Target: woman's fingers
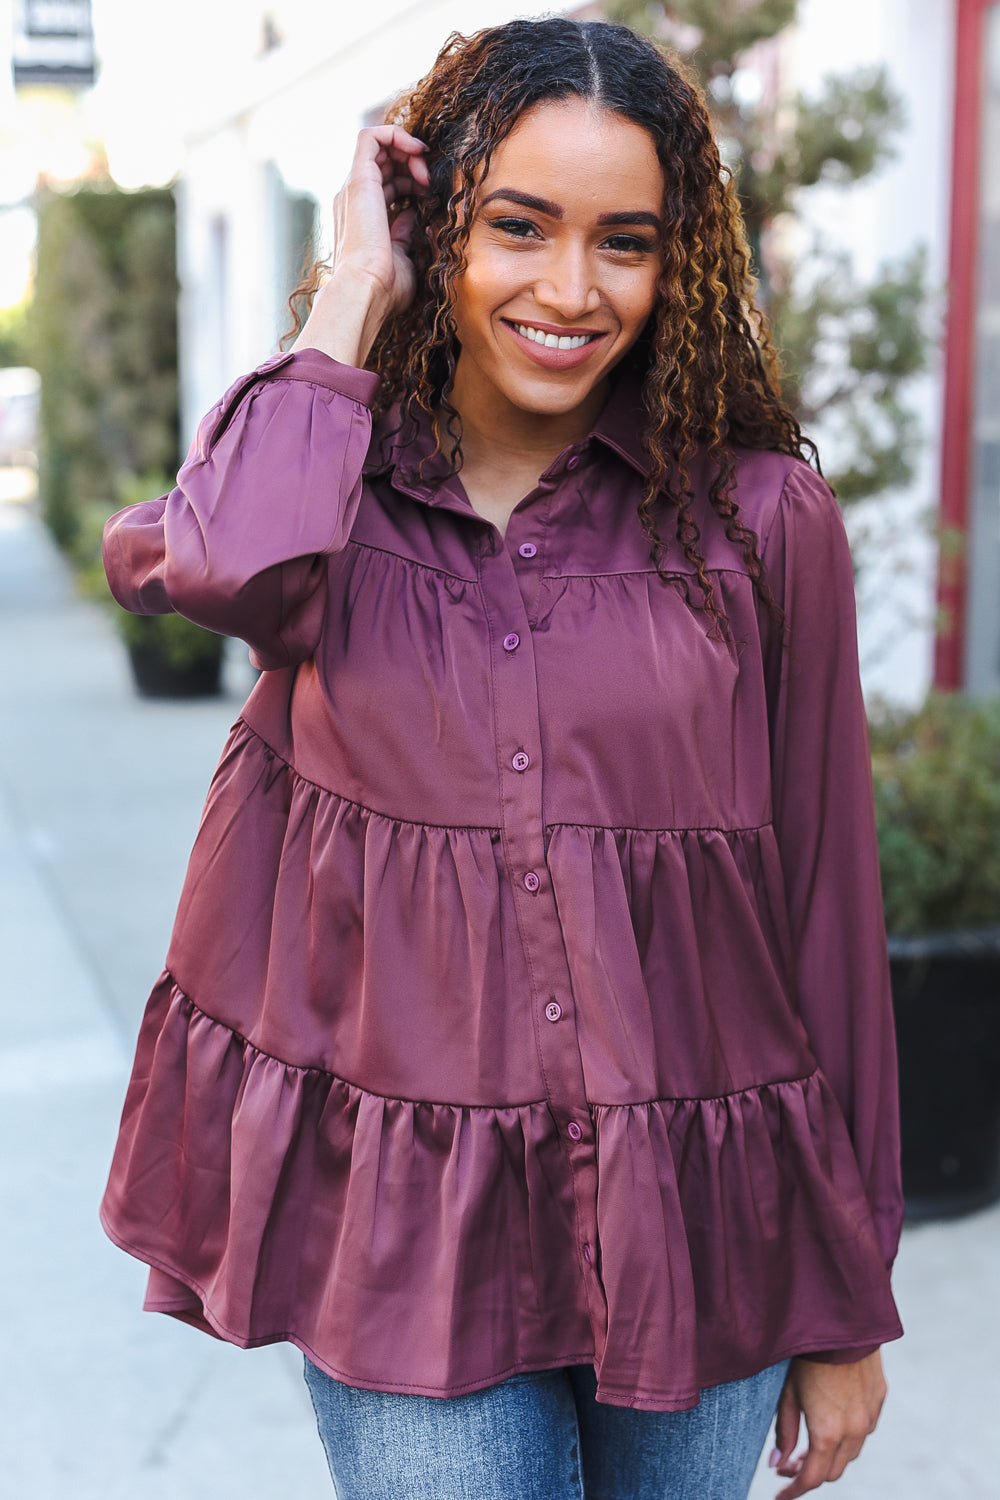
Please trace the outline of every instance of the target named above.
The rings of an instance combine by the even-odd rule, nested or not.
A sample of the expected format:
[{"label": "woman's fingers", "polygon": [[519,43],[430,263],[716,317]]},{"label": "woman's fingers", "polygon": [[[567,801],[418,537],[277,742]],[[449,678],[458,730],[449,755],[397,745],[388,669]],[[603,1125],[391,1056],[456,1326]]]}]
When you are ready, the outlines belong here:
[{"label": "woman's fingers", "polygon": [[778,1405],[775,1427],[775,1451],[772,1457],[772,1467],[778,1467],[781,1462],[786,1462],[791,1456],[797,1443],[800,1425],[801,1408],[796,1396],[792,1381],[789,1377],[785,1382]]},{"label": "woman's fingers", "polygon": [[387,208],[402,198],[415,196],[421,190],[411,177],[404,176],[395,176],[383,182],[383,196]]},{"label": "woman's fingers", "polygon": [[421,182],[400,163],[391,163],[382,168],[382,183],[383,195],[388,205],[404,196],[419,196],[427,191],[427,185]]},{"label": "woman's fingers", "polygon": [[409,246],[416,223],[416,215],[413,210],[408,208],[399,213],[394,220],[390,232],[390,239],[394,245],[402,245],[405,249]]},{"label": "woman's fingers", "polygon": [[823,1449],[812,1443],[803,1458],[792,1459],[786,1467],[778,1470],[787,1477],[788,1473],[794,1473],[793,1482],[779,1491],[776,1500],[794,1500],[812,1490],[817,1488],[828,1479],[834,1477],[831,1472],[832,1451]]},{"label": "woman's fingers", "polygon": [[376,155],[375,159],[381,170],[384,178],[398,172],[402,167],[409,176],[424,189],[429,184],[429,171],[425,155],[421,152],[403,151],[382,147]]},{"label": "woman's fingers", "polygon": [[425,144],[397,126],[368,127],[360,132],[355,157],[355,166],[374,160],[385,181],[397,176],[408,177],[416,190],[425,189],[429,183]]},{"label": "woman's fingers", "polygon": [[[858,1362],[837,1366],[800,1358],[792,1361],[780,1401],[776,1424],[776,1448],[771,1461],[779,1473],[793,1482],[779,1491],[776,1500],[793,1500],[842,1475],[848,1463],[858,1456],[867,1436],[874,1430],[885,1395],[885,1384],[878,1353]],[[804,1415],[808,1434],[808,1447],[804,1455],[794,1456],[800,1415]]]},{"label": "woman's fingers", "polygon": [[776,1500],[794,1500],[825,1483],[835,1481],[842,1476],[849,1463],[857,1457],[862,1447],[862,1441],[846,1440],[839,1443],[812,1440],[805,1456],[791,1459],[787,1465],[778,1469],[786,1477],[792,1477],[793,1482],[777,1493]]},{"label": "woman's fingers", "polygon": [[329,271],[293,348],[316,347],[347,364],[363,367],[385,321],[409,307],[416,292],[416,272],[409,252],[417,217],[410,211],[391,214],[392,205],[425,191],[429,183],[424,144],[396,125],[368,127],[360,131],[349,176],[333,202],[333,240]]}]

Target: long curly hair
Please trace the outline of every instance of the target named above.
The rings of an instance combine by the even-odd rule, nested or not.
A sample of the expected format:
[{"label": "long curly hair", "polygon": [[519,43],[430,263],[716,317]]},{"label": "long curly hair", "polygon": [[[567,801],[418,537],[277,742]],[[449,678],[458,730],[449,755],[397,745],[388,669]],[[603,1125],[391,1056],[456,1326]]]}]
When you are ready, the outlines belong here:
[{"label": "long curly hair", "polygon": [[[692,600],[728,636],[700,546],[688,468],[697,450],[706,449],[713,475],[708,498],[744,559],[758,596],[778,615],[753,533],[741,520],[735,494],[735,446],[772,450],[818,462],[815,448],[780,398],[776,356],[760,309],[732,173],[721,163],[703,99],[680,65],[649,39],[615,23],[554,19],[522,20],[447,39],[431,71],[387,112],[387,122],[400,124],[428,146],[429,192],[394,205],[393,214],[411,206],[418,218],[411,249],[418,289],[410,307],[385,323],[366,363],[382,377],[374,416],[399,402],[402,441],[424,420],[433,423],[439,449],[457,472],[461,465],[461,421],[450,401],[459,353],[454,320],[454,286],[465,267],[469,230],[492,155],[527,109],[575,96],[618,114],[650,133],[663,173],[663,263],[654,311],[628,357],[642,377],[648,476],[638,513],[657,568],[664,576],[667,547],[660,525],[673,514],[676,541],[695,576],[700,595]],[[293,312],[310,301],[322,279],[322,264],[292,295]]]}]

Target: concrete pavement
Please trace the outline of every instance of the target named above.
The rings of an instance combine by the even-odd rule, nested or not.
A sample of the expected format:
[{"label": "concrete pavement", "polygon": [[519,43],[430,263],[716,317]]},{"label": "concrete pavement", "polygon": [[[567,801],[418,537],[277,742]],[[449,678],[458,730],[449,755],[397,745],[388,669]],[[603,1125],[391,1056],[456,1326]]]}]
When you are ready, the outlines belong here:
[{"label": "concrete pavement", "polygon": [[[96,605],[75,598],[66,570],[29,506],[0,501],[0,1123],[3,1147],[0,1211],[0,1317],[6,1355],[0,1363],[0,1494],[13,1500],[265,1500],[303,1500],[332,1494],[295,1351],[286,1345],[245,1354],[164,1318],[140,1313],[144,1270],[105,1241],[96,1218],[141,1010],[161,962],[183,870],[211,770],[251,679],[242,650],[233,648],[224,700],[165,705],[136,699],[112,625]],[[892,1395],[878,1432],[831,1496],[843,1500],[978,1500],[1000,1494],[1000,1382],[996,1370],[1000,1333],[1000,1207],[966,1219],[906,1230],[896,1288],[908,1337],[885,1352]],[[765,1471],[756,1480],[751,1500],[774,1496],[776,1479]]]}]

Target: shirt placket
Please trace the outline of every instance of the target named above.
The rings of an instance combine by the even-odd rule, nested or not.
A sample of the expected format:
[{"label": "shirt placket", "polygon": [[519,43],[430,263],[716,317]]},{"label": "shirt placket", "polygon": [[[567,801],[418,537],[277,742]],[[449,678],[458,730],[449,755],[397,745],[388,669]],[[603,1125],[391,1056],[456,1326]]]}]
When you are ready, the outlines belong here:
[{"label": "shirt placket", "polygon": [[572,1179],[576,1212],[577,1251],[586,1286],[597,1359],[602,1356],[607,1324],[607,1306],[597,1269],[597,1169],[594,1127],[587,1100],[571,981],[554,892],[545,859],[542,743],[532,621],[526,600],[537,601],[544,561],[546,505],[540,494],[537,502],[513,513],[505,547],[494,530],[485,537],[481,555],[481,581],[489,634],[501,807],[501,843],[529,977],[535,1041],[546,1095]]}]

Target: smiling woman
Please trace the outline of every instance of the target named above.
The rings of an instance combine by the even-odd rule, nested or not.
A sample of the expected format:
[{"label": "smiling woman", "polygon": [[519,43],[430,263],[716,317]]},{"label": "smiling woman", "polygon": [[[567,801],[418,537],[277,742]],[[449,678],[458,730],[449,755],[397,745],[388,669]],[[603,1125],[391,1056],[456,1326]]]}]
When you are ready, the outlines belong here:
[{"label": "smiling woman", "polygon": [[644,129],[588,100],[573,98],[537,105],[524,113],[492,155],[468,237],[464,270],[455,285],[454,320],[460,352],[451,399],[462,418],[463,446],[462,483],[472,506],[505,533],[507,518],[540,473],[565,446],[584,437],[608,399],[610,373],[638,339],[654,307],[663,259],[660,246],[663,176],[651,137]]},{"label": "smiling woman", "polygon": [[[774,1410],[784,1500],[838,1477],[874,1425],[885,1393],[877,1346],[900,1332],[888,1280],[901,1222],[891,1018],[865,724],[858,682],[850,557],[836,504],[778,391],[733,192],[695,90],[653,44],[620,27],[555,19],[455,36],[387,124],[361,131],[350,177],[336,200],[333,259],[310,283],[311,308],[292,348],[240,379],[206,418],[171,495],[111,518],[104,555],[115,596],[140,614],[173,611],[248,641],[263,673],[227,743],[203,815],[166,962],[147,1009],[102,1217],[112,1238],[151,1266],[147,1304],[245,1346],[287,1338],[299,1346],[340,1500],[446,1496],[451,1500],[744,1500]],[[802,1416],[809,1445],[793,1457]]]}]

